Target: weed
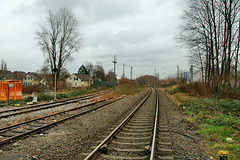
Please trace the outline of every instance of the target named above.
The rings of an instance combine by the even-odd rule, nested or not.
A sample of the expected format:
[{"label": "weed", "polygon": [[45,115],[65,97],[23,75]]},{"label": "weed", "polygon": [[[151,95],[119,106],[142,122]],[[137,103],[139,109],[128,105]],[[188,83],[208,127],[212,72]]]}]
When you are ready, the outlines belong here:
[{"label": "weed", "polygon": [[118,86],[116,90],[116,92],[120,94],[131,95],[137,93],[142,89],[140,85],[123,84],[122,84],[118,85]]},{"label": "weed", "polygon": [[[198,124],[200,128],[198,132],[203,136],[204,136],[208,143],[207,145],[210,153],[211,154],[216,157],[216,153],[220,150],[228,150],[230,153],[229,159],[240,159],[239,149],[240,143],[239,144],[240,138],[239,134],[240,132],[240,127],[239,129],[240,124],[239,111],[240,101],[236,100],[231,101],[227,99],[219,100],[216,98],[211,99],[202,99],[186,100],[183,104],[186,108],[186,115],[193,115],[192,121]],[[229,136],[234,140],[234,144],[229,144],[225,141]]]}]

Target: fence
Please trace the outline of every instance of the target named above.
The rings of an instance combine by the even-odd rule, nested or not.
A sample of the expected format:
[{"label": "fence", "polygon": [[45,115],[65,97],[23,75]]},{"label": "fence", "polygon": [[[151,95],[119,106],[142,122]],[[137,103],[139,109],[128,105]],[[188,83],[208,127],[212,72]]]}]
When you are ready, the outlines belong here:
[{"label": "fence", "polygon": [[99,81],[94,81],[92,85],[90,86],[94,88],[101,87],[113,87],[114,83],[113,82]]}]

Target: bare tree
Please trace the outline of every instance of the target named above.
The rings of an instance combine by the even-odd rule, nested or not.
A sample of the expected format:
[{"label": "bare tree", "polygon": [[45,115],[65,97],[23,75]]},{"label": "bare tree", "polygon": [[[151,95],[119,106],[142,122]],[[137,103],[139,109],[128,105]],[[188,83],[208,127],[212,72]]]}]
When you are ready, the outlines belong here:
[{"label": "bare tree", "polygon": [[5,59],[2,59],[1,64],[0,68],[1,66],[0,70],[3,71],[8,71],[7,62],[3,60]]},{"label": "bare tree", "polygon": [[217,92],[220,84],[226,85],[229,89],[232,73],[234,73],[235,79],[235,86],[237,81],[237,66],[239,59],[239,43],[240,35],[239,31],[240,21],[240,0],[188,0],[188,7],[184,12],[181,18],[183,23],[180,27],[180,32],[178,38],[181,42],[189,48],[190,52],[191,61],[190,62],[195,64],[194,66],[200,65],[199,70],[204,78],[206,84],[210,86],[215,87]]},{"label": "bare tree", "polygon": [[4,69],[4,63],[5,63],[3,59],[2,59],[1,63],[1,67],[0,70],[3,71]]},{"label": "bare tree", "polygon": [[84,65],[87,70],[87,71],[91,76],[92,78],[94,75],[94,67],[92,63],[93,62],[87,62],[89,61],[85,62],[84,61]]},{"label": "bare tree", "polygon": [[116,80],[116,76],[115,76],[113,71],[111,70],[109,70],[106,76],[106,80],[110,82],[113,82],[114,80],[114,75]]},{"label": "bare tree", "polygon": [[100,61],[96,62],[96,65],[94,67],[94,78],[99,78],[103,81],[106,81],[106,77],[104,69],[102,65],[102,62],[98,62]]},{"label": "bare tree", "polygon": [[71,10],[67,8],[63,8],[56,12],[49,11],[46,24],[41,26],[40,30],[36,33],[37,37],[35,38],[38,40],[38,44],[43,52],[47,62],[49,63],[51,73],[54,78],[54,70],[58,69],[57,70],[56,75],[57,81],[63,68],[64,64],[68,61],[72,60],[72,57],[71,57],[73,53],[78,52],[81,47],[81,44],[82,36],[78,30],[78,22],[76,18]]}]

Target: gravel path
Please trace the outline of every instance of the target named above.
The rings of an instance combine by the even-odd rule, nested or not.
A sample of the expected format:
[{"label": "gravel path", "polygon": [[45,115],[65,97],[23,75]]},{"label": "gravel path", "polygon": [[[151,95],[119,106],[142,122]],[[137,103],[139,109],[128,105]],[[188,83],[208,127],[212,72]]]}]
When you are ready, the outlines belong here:
[{"label": "gravel path", "polygon": [[[138,94],[131,96],[129,96],[117,102],[97,110],[97,111],[89,113],[69,121],[67,121],[53,128],[19,141],[0,149],[0,160],[2,155],[23,155],[32,159],[43,159],[47,160],[54,159],[74,159],[72,160],[82,159],[82,153],[86,153],[91,151],[93,146],[97,146],[97,141],[102,140],[103,133],[114,124],[117,124],[126,117],[139,102],[149,90],[147,88]],[[196,140],[197,144],[194,143],[193,139],[176,133],[172,133],[174,157],[194,159],[206,159],[204,156],[204,152],[202,140],[194,130],[194,125],[187,121],[184,116],[172,102],[165,96],[163,92],[160,92],[161,99],[160,100],[161,105],[164,105],[165,107],[169,122],[170,130],[185,134],[192,137]]]}]

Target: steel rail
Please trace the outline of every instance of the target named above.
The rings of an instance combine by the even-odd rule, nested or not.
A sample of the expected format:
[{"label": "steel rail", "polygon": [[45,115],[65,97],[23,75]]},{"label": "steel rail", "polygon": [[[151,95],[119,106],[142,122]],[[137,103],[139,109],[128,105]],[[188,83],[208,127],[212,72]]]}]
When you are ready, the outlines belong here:
[{"label": "steel rail", "polygon": [[155,158],[154,159],[155,153],[156,140],[158,123],[159,111],[159,97],[157,89],[155,87],[156,95],[156,107],[155,120],[154,127],[153,136],[151,150],[150,160],[154,160]]},{"label": "steel rail", "polygon": [[[101,93],[96,93],[98,94],[86,95],[81,97],[69,99],[59,101],[54,103],[52,102],[43,104],[35,105],[36,106],[23,107],[20,109],[6,110],[6,112],[1,111],[3,112],[0,113],[5,113],[7,112],[21,110],[26,109],[30,109],[32,110],[27,110],[13,113],[4,115],[0,115],[0,119],[5,118],[12,116],[18,115],[22,114],[36,111],[40,110],[47,109],[60,106],[62,105],[71,104],[69,103],[74,103],[80,100],[84,100],[92,98],[95,96],[101,95]],[[103,93],[105,93],[104,91]],[[35,108],[36,107],[38,108]],[[35,109],[32,109],[33,108]]]},{"label": "steel rail", "polygon": [[97,105],[94,107],[81,111],[81,112],[70,116],[62,119],[58,121],[51,123],[45,125],[29,131],[25,132],[9,138],[5,139],[1,141],[0,142],[1,147],[6,144],[14,141],[18,139],[23,138],[31,134],[33,134],[39,132],[43,130],[45,130],[53,126],[63,122],[67,120],[72,119],[76,117],[87,113],[97,109],[105,106],[115,102],[122,99],[123,98],[125,97],[120,97],[120,98],[107,102],[105,102],[101,104]]},{"label": "steel rail", "polygon": [[87,157],[83,160],[89,160],[94,158],[98,152],[99,149],[106,143],[111,140],[112,136],[118,132],[129,120],[136,112],[148,98],[152,92],[152,89],[147,95],[138,105],[123,121],[105,138]]},{"label": "steel rail", "polygon": [[18,111],[26,109],[30,109],[32,108],[39,107],[47,105],[51,105],[53,104],[60,103],[73,100],[84,98],[89,97],[96,95],[100,95],[102,93],[109,93],[113,90],[112,89],[108,89],[108,90],[101,91],[96,93],[89,94],[77,97],[71,98],[60,100],[54,102],[50,102],[38,104],[33,105],[25,107],[21,107],[13,109],[11,109],[0,111],[0,114],[10,112]]},{"label": "steel rail", "polygon": [[[17,112],[5,115],[0,116],[0,119],[5,118],[12,116],[18,115],[31,112],[42,110],[56,107],[68,104],[78,102],[76,101],[88,99],[86,96],[85,98],[81,98],[73,100],[61,102],[61,103],[52,104],[44,106],[43,106],[29,110]],[[91,96],[90,98],[92,98]]]},{"label": "steel rail", "polygon": [[9,126],[2,128],[0,128],[0,132],[3,132],[7,130],[15,128],[21,125],[23,125],[36,121],[51,117],[56,115],[61,114],[72,111],[80,109],[86,107],[99,103],[104,101],[105,100],[100,100],[102,101],[98,101],[93,103],[88,104],[78,107],[73,108],[63,111],[55,113],[45,116],[38,118],[37,118],[23,122]]}]

